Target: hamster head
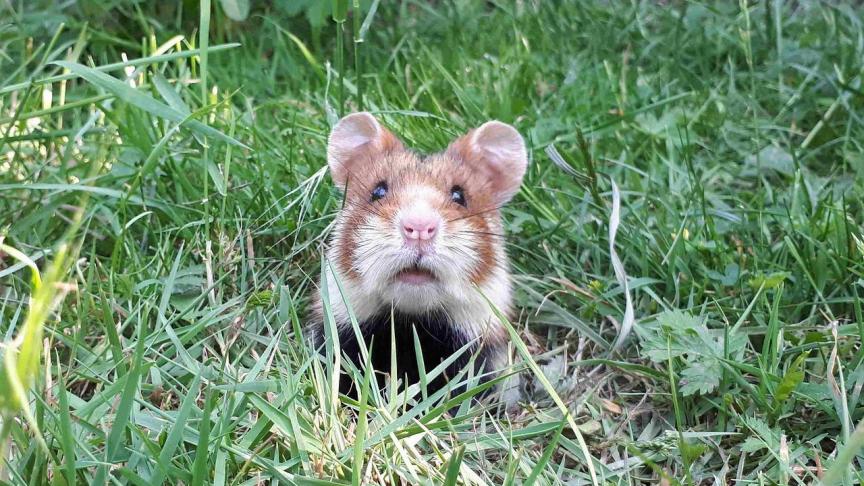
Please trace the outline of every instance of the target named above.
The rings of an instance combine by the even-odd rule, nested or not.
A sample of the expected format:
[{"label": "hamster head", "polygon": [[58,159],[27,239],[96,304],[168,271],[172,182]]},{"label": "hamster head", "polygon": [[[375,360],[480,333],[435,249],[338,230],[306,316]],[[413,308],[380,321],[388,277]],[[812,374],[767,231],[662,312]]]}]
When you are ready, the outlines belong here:
[{"label": "hamster head", "polygon": [[444,152],[423,156],[405,148],[401,141],[367,112],[348,115],[337,123],[329,138],[327,154],[329,169],[335,184],[344,191],[344,205],[338,217],[329,255],[331,264],[343,280],[361,292],[351,292],[380,305],[390,305],[407,312],[446,310],[477,300],[475,287],[492,292],[506,292],[505,301],[509,306],[509,286],[508,269],[499,208],[510,200],[518,190],[527,166],[527,156],[523,139],[512,126],[496,121],[488,122],[457,139]]}]

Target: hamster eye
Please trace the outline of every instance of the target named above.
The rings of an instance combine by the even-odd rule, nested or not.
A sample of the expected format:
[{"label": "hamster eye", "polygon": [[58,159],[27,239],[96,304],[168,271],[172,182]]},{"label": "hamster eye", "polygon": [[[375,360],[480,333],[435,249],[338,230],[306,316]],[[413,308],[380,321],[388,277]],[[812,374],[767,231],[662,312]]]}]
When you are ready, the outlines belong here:
[{"label": "hamster eye", "polygon": [[371,192],[371,202],[374,202],[386,196],[388,190],[388,186],[386,181],[380,181]]},{"label": "hamster eye", "polygon": [[456,185],[451,188],[451,200],[456,203],[464,207],[467,207],[467,202],[465,196],[465,190],[460,186]]}]

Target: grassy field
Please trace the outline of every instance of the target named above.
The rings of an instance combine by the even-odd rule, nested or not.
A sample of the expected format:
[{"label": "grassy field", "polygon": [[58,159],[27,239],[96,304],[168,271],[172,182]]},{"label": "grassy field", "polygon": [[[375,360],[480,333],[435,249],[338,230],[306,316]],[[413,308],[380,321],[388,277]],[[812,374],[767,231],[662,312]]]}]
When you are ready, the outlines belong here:
[{"label": "grassy field", "polygon": [[[0,351],[0,484],[623,484],[860,484],[864,478],[864,318],[860,296],[864,294],[864,12],[850,1],[639,2],[413,0],[351,3],[326,1],[250,2],[210,0],[174,2],[13,0],[0,4]],[[519,312],[512,321],[514,371],[521,375],[523,401],[507,415],[493,402],[372,389],[360,403],[333,394],[331,366],[307,346],[300,333],[321,264],[322,247],[341,200],[325,169],[326,135],[339,116],[361,109],[372,111],[413,147],[430,152],[490,118],[514,124],[527,139],[531,162],[522,190],[505,210]]]}]

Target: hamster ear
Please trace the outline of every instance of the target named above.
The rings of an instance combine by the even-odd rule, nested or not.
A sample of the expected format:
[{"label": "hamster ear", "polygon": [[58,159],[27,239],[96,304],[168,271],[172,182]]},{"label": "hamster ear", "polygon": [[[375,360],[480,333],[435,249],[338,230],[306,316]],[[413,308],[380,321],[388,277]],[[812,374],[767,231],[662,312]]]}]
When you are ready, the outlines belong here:
[{"label": "hamster ear", "polygon": [[345,116],[333,127],[328,140],[327,155],[330,172],[335,184],[343,190],[352,174],[364,172],[363,166],[373,163],[377,157],[392,150],[401,149],[402,145],[398,138],[385,128],[368,112],[359,112]]},{"label": "hamster ear", "polygon": [[507,124],[494,120],[485,123],[453,142],[447,150],[448,154],[480,170],[484,181],[488,181],[495,196],[496,205],[501,205],[509,201],[518,191],[528,164],[527,153],[523,139],[516,129]]}]

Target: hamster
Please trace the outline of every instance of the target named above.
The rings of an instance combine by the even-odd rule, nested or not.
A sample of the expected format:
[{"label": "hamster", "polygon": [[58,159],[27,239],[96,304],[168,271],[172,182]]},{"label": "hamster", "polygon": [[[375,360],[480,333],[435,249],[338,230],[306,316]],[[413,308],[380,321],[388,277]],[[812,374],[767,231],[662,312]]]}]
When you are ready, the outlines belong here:
[{"label": "hamster", "polygon": [[[364,361],[345,301],[350,304],[370,353],[370,360],[379,380],[391,370],[391,321],[394,329],[399,378],[405,386],[418,382],[420,377],[414,342],[414,327],[418,336],[427,373],[468,343],[474,344],[427,386],[432,394],[468,365],[471,355],[478,352],[475,372],[503,370],[507,363],[508,332],[490,306],[489,301],[504,315],[511,313],[511,284],[500,210],[518,191],[529,161],[522,136],[511,125],[491,120],[452,142],[444,152],[424,156],[405,147],[401,141],[366,111],[343,117],[333,128],[328,141],[327,154],[329,170],[335,185],[343,191],[344,200],[326,251],[327,266],[313,305],[312,338],[319,348],[324,342],[324,314],[320,289],[325,286],[343,353],[359,367]],[[512,380],[505,380],[504,396],[511,404],[517,397]],[[342,377],[342,391],[351,390],[351,380]]]}]

